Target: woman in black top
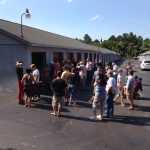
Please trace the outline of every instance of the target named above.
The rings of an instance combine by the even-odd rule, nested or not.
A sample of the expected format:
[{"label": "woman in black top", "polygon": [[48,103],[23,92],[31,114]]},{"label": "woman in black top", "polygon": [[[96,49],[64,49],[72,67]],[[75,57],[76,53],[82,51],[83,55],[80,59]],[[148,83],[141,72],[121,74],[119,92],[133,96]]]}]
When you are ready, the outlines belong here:
[{"label": "woman in black top", "polygon": [[26,73],[24,75],[22,79],[22,83],[24,84],[24,91],[26,95],[25,104],[26,107],[31,107],[31,100],[33,95],[33,91],[32,86],[33,88],[34,79],[33,75],[30,73],[32,73],[31,69],[26,69]]}]

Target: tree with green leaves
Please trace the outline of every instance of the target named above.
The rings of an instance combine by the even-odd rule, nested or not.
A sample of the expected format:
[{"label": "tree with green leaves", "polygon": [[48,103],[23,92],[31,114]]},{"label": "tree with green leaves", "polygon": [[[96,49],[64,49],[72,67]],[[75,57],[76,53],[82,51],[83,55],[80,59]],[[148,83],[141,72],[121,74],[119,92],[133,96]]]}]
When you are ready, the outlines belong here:
[{"label": "tree with green leaves", "polygon": [[121,54],[122,56],[127,57],[133,57],[138,55],[141,51],[142,44],[143,42],[143,38],[140,36],[135,35],[135,34],[131,32],[129,33],[125,33],[121,35],[118,35],[116,38],[113,34],[108,40],[106,40],[100,45],[103,47],[108,48]]},{"label": "tree with green leaves", "polygon": [[100,47],[98,46],[100,46],[100,41],[97,39],[95,39],[92,43],[96,46]]},{"label": "tree with green leaves", "polygon": [[122,35],[114,36],[116,35],[109,36],[111,37],[107,39],[109,40],[97,40],[99,39],[92,40],[92,38],[87,34],[84,35],[83,40],[79,39],[76,40],[78,40],[85,43],[97,46],[98,47],[103,47],[112,50],[121,54],[121,56],[126,57],[133,57],[139,55],[139,54],[148,50],[150,50],[150,39],[143,39],[142,36],[138,36],[132,32],[128,33],[123,33]]},{"label": "tree with green leaves", "polygon": [[85,34],[83,40],[84,42],[88,44],[92,43],[92,41],[91,37],[87,34]]}]

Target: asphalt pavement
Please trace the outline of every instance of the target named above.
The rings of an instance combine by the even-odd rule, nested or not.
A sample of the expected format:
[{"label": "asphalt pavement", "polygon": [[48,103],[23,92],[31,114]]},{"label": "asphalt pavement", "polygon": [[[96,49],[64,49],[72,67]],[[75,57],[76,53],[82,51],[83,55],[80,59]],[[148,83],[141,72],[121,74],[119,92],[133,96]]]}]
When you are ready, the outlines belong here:
[{"label": "asphalt pavement", "polygon": [[[122,107],[119,105],[115,105],[115,115],[113,119],[109,120],[105,120],[102,122],[96,122],[89,119],[92,114],[92,110],[90,106],[83,102],[75,107],[64,107],[63,118],[57,118],[49,115],[49,105],[40,106],[35,106],[30,109],[24,107],[17,104],[16,97],[16,83],[15,79],[1,80],[0,85],[0,150],[7,150],[5,149],[14,150],[134,150],[149,150],[150,146],[150,79],[150,71],[141,71],[137,68],[139,64],[137,62],[133,62],[134,65],[137,71],[136,74],[143,78],[144,91],[141,99],[135,101],[136,107],[134,111],[129,111],[127,107]],[[83,93],[80,101],[89,101],[89,93]]]}]

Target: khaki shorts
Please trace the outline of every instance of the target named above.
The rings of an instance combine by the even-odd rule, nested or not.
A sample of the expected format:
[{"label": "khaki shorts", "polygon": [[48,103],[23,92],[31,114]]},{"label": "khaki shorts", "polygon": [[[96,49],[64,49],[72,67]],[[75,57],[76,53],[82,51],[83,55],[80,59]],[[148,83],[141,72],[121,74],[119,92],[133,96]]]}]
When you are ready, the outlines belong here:
[{"label": "khaki shorts", "polygon": [[54,107],[58,105],[61,105],[63,100],[63,97],[59,96],[53,96],[52,101],[52,106]]}]

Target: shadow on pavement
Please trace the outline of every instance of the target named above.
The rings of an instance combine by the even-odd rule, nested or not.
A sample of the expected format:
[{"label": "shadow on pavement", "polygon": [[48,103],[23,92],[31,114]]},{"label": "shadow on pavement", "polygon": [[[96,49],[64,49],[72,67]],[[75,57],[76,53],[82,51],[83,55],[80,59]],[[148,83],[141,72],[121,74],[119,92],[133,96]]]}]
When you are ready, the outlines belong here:
[{"label": "shadow on pavement", "polygon": [[18,150],[14,148],[9,148],[3,149],[0,148],[0,150]]},{"label": "shadow on pavement", "polygon": [[[77,116],[65,115],[63,113],[62,117],[69,119],[77,120],[81,121],[90,122],[95,122],[93,123],[98,122],[99,122],[101,121],[97,121],[93,119],[91,119],[87,117],[81,117]],[[102,121],[100,122],[104,122],[106,121]]]},{"label": "shadow on pavement", "polygon": [[92,108],[91,104],[89,104],[89,102],[80,101],[76,101],[77,107]]},{"label": "shadow on pavement", "polygon": [[143,84],[143,86],[150,86],[150,84]]},{"label": "shadow on pavement", "polygon": [[138,111],[146,112],[150,112],[150,107],[146,106],[142,106],[136,105],[135,110]]},{"label": "shadow on pavement", "polygon": [[150,126],[150,118],[148,117],[144,117],[130,116],[121,116],[118,115],[114,116],[114,118],[107,120],[109,121],[117,123],[127,124],[139,126]]},{"label": "shadow on pavement", "polygon": [[[47,104],[37,103],[33,103],[33,104],[32,108],[39,109],[41,109],[51,111],[52,109],[52,108],[51,104]],[[62,110],[62,112],[71,112],[69,110],[63,107]]]},{"label": "shadow on pavement", "polygon": [[141,97],[136,100],[149,100],[150,102],[150,97]]},{"label": "shadow on pavement", "polygon": [[[32,105],[33,103],[34,107],[38,107],[42,109],[51,109],[51,106],[52,100],[48,98],[43,98],[43,96],[40,100],[36,101],[32,101]],[[77,100],[76,102],[75,100],[76,106],[74,107],[92,108],[91,104],[87,101],[83,100],[85,101],[81,100]],[[73,107],[71,106],[70,106],[63,104],[63,107],[69,106],[67,107]]]}]

